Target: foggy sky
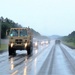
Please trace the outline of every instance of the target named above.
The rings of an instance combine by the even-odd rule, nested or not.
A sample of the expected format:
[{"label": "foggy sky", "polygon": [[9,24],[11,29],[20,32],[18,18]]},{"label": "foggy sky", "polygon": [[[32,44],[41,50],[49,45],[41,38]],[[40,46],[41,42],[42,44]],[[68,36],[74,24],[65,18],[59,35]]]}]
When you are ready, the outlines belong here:
[{"label": "foggy sky", "polygon": [[75,0],[1,0],[0,3],[0,16],[3,16],[5,19],[6,17],[20,24],[24,27],[27,27],[28,26],[39,32],[44,35],[53,35],[55,34],[63,36],[63,35],[67,35],[73,31],[75,30]]}]

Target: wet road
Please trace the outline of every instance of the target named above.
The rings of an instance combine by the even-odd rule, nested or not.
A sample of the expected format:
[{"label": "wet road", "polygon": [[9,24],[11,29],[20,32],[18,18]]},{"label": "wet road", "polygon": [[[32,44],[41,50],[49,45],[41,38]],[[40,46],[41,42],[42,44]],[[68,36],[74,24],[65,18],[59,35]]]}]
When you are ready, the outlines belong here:
[{"label": "wet road", "polygon": [[36,50],[35,48],[34,50],[34,54],[31,56],[30,57],[28,56],[27,55],[26,51],[17,51],[17,56],[15,57],[11,57],[9,60],[8,52],[3,52],[5,53],[0,54],[0,75],[75,75],[75,50],[73,50],[66,46],[61,43],[59,44],[55,44],[54,40],[53,42],[52,40],[49,45],[38,46],[40,47]]}]

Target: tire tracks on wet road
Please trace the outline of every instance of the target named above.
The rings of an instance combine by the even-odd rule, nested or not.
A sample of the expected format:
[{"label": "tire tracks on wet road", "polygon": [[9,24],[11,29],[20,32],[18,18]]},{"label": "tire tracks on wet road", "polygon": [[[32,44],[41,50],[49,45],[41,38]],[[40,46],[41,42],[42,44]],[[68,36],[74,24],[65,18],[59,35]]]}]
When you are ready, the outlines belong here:
[{"label": "tire tracks on wet road", "polygon": [[50,74],[51,75],[52,71],[53,63],[54,58],[55,50],[56,45],[54,45],[50,51],[45,61],[39,71],[37,75],[43,75],[41,74],[45,75],[49,75]]},{"label": "tire tracks on wet road", "polygon": [[60,47],[65,57],[70,65],[70,67],[69,67],[74,75],[75,73],[75,61],[70,54],[64,47],[60,45]]}]

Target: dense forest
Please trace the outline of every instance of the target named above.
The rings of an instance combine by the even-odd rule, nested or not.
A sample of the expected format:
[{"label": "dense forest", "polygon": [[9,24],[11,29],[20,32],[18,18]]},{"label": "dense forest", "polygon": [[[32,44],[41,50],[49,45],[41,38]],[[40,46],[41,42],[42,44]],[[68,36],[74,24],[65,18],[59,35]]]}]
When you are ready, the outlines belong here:
[{"label": "dense forest", "polygon": [[[6,38],[6,30],[12,28],[18,28],[23,26],[19,24],[14,22],[14,21],[11,20],[7,18],[4,19],[3,17],[0,17],[1,30],[1,37],[2,39]],[[40,39],[44,38],[48,38],[45,36],[41,36],[41,34],[36,31],[35,30],[31,28],[31,30],[33,34],[34,37],[37,38],[42,38]]]},{"label": "dense forest", "polygon": [[13,21],[7,18],[4,19],[3,17],[0,18],[1,30],[1,38],[6,38],[6,30],[11,28],[22,27],[22,26],[17,23],[16,23]]},{"label": "dense forest", "polygon": [[75,43],[75,31],[72,32],[72,33],[67,36],[64,36],[62,39],[62,40],[67,42],[71,42]]}]

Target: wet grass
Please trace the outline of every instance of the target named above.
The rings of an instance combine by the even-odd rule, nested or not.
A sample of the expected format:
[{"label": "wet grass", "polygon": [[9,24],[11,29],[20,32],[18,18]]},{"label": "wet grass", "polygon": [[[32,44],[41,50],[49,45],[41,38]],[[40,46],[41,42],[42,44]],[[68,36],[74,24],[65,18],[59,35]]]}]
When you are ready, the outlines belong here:
[{"label": "wet grass", "polygon": [[0,51],[5,50],[7,50],[7,45],[5,44],[1,44],[0,47]]},{"label": "wet grass", "polygon": [[75,43],[71,42],[64,42],[62,43],[73,49],[75,49]]}]

